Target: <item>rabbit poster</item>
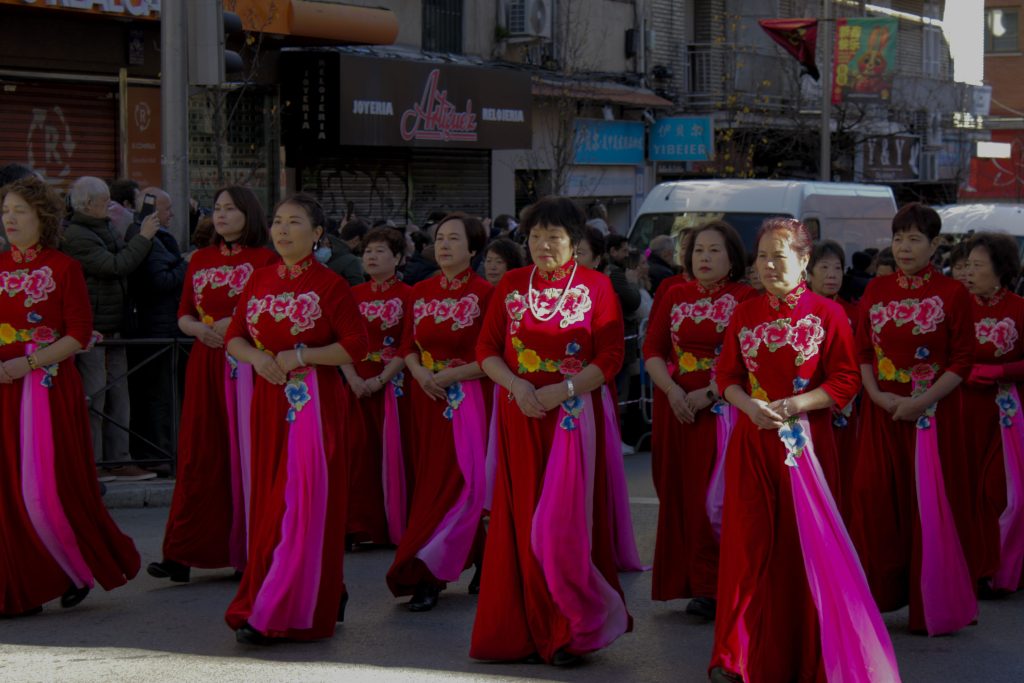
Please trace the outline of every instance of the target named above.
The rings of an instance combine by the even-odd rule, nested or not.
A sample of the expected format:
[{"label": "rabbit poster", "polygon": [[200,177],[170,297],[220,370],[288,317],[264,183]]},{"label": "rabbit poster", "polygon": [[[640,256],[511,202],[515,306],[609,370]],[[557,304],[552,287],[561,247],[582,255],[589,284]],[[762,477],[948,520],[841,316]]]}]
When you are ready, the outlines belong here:
[{"label": "rabbit poster", "polygon": [[894,18],[841,18],[836,20],[835,60],[835,70],[832,102],[837,104],[845,100],[870,100],[886,102],[890,100],[896,56],[896,44],[898,29],[898,20]]}]

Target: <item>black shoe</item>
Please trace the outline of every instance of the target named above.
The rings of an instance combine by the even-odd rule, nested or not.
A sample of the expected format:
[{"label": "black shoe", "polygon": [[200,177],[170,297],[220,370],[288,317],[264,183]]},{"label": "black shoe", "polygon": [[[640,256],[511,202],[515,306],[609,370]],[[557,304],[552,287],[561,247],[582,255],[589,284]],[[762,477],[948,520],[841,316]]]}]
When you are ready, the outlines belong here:
[{"label": "black shoe", "polygon": [[73,585],[60,597],[60,603],[63,608],[71,608],[81,603],[90,592],[89,586],[85,586],[78,588]]},{"label": "black shoe", "polygon": [[714,620],[716,615],[717,602],[714,598],[697,597],[690,600],[685,609],[686,614],[702,617],[710,620]]},{"label": "black shoe", "polygon": [[408,609],[413,612],[424,612],[432,610],[437,604],[440,591],[439,588],[426,584],[420,584],[416,589],[412,598],[408,604]]},{"label": "black shoe", "polygon": [[190,567],[186,565],[170,560],[165,559],[161,562],[152,562],[147,567],[147,573],[151,576],[157,578],[168,578],[173,582],[177,582],[186,583],[190,581]]},{"label": "black shoe", "polygon": [[738,675],[728,671],[721,667],[716,667],[710,671],[709,678],[712,683],[743,683],[742,677]]},{"label": "black shoe", "polygon": [[574,666],[582,662],[582,656],[570,653],[563,649],[556,651],[553,656],[551,664],[558,667],[569,667]]},{"label": "black shoe", "polygon": [[340,603],[337,618],[337,622],[344,622],[345,618],[345,613],[348,601],[349,601],[349,594],[346,592],[342,597]]},{"label": "black shoe", "polygon": [[481,576],[482,570],[482,564],[477,563],[476,566],[475,572],[468,586],[468,595],[478,595],[480,591]]},{"label": "black shoe", "polygon": [[521,663],[534,665],[537,664],[542,664],[543,660],[539,653],[535,652],[521,660]]},{"label": "black shoe", "polygon": [[244,572],[239,570],[235,570],[231,576],[231,580],[237,581],[241,581],[244,575]]},{"label": "black shoe", "polygon": [[287,641],[287,639],[282,637],[274,637],[268,636],[260,632],[251,626],[246,622],[235,631],[236,642],[243,644],[261,646],[268,646]]}]

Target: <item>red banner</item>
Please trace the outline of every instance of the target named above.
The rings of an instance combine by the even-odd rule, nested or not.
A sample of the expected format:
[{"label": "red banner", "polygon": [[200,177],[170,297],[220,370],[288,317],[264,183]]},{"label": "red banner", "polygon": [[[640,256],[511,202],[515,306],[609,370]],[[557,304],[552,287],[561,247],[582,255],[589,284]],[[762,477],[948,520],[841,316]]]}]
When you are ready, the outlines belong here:
[{"label": "red banner", "polygon": [[794,57],[803,66],[811,77],[818,81],[820,75],[815,60],[817,29],[817,19],[778,19],[776,20],[758,20],[759,24],[768,35]]}]

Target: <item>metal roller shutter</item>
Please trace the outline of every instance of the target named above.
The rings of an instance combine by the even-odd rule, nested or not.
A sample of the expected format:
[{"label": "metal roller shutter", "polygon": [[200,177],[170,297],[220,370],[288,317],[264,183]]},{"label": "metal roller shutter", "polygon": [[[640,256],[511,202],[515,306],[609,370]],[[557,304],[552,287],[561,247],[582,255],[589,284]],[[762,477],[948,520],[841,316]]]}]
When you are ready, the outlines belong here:
[{"label": "metal roller shutter", "polygon": [[483,217],[490,216],[491,173],[490,152],[486,150],[460,150],[414,149],[412,157],[412,207],[414,221],[421,225],[432,211],[462,211],[471,215]]},{"label": "metal roller shutter", "polygon": [[110,181],[118,176],[118,114],[116,94],[111,86],[83,84],[4,82],[0,99],[0,163],[18,162],[31,166],[60,188],[65,189],[73,180],[86,175],[94,176]]}]

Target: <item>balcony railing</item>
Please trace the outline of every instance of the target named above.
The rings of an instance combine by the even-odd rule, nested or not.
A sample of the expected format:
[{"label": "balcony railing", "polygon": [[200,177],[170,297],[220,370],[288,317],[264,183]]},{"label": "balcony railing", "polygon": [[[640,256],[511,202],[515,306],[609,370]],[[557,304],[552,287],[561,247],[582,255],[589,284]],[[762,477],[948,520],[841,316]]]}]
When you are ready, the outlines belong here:
[{"label": "balcony railing", "polygon": [[799,94],[799,86],[796,76],[799,68],[793,58],[753,48],[730,44],[691,44],[684,46],[681,103],[688,109],[701,110],[748,109],[766,112],[778,112],[792,107]]}]

